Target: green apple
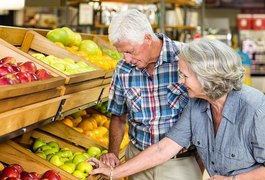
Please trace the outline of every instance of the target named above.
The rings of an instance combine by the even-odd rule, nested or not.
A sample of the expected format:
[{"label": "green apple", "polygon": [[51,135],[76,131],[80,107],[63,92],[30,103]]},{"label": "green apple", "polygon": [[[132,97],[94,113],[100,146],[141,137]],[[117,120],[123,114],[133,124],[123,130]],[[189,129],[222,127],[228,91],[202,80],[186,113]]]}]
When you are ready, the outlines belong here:
[{"label": "green apple", "polygon": [[69,173],[73,173],[76,167],[76,165],[74,163],[66,162],[64,164],[59,167]]},{"label": "green apple", "polygon": [[49,162],[57,166],[60,166],[65,163],[63,161],[62,162],[59,156],[57,155],[53,155],[49,160]]},{"label": "green apple", "polygon": [[60,42],[64,44],[66,44],[66,43],[68,40],[68,35],[67,31],[61,28],[58,28],[54,29],[48,32],[46,36],[50,41],[55,42]]},{"label": "green apple", "polygon": [[93,168],[91,164],[89,162],[83,161],[84,162],[80,162],[78,165],[77,163],[76,170],[79,170],[88,175],[91,170],[93,170]]},{"label": "green apple", "polygon": [[52,149],[47,149],[43,151],[45,154],[45,155],[54,154],[59,151],[55,148],[50,148]]},{"label": "green apple", "polygon": [[51,141],[46,144],[50,146],[53,148],[58,150],[57,153],[60,149],[60,147],[58,143],[54,141]]},{"label": "green apple", "polygon": [[86,177],[88,175],[79,170],[75,170],[72,174],[74,176],[81,179],[82,180],[84,180]]},{"label": "green apple", "polygon": [[74,40],[73,45],[79,47],[80,43],[81,43],[82,39],[81,35],[79,33],[75,32],[74,35]]},{"label": "green apple", "polygon": [[87,158],[82,154],[78,154],[74,156],[72,160],[73,163],[76,164],[80,163],[81,162],[86,161]]},{"label": "green apple", "polygon": [[68,35],[66,40],[65,41],[64,45],[71,46],[74,44],[75,38],[75,32],[73,32],[70,28],[66,27],[62,27],[61,29],[65,30],[65,31],[67,34]]},{"label": "green apple", "polygon": [[95,158],[100,159],[101,156],[108,153],[108,150],[104,150],[99,154],[95,156],[97,157]]},{"label": "green apple", "polygon": [[33,153],[34,152],[36,152],[38,148],[46,144],[46,143],[43,139],[39,138],[35,139],[35,140],[32,146]]},{"label": "green apple", "polygon": [[37,151],[44,151],[50,149],[52,149],[52,147],[46,144],[44,145],[43,145],[37,149],[39,150]]},{"label": "green apple", "polygon": [[83,154],[87,159],[92,157],[87,153],[85,151]]},{"label": "green apple", "polygon": [[53,155],[54,157],[54,154],[50,154],[46,155],[46,160],[49,161],[50,160]]},{"label": "green apple", "polygon": [[90,40],[85,40],[81,41],[79,48],[79,50],[86,52],[87,54],[93,56],[91,55],[95,55],[102,54],[102,53],[99,47],[94,41]]},{"label": "green apple", "polygon": [[87,152],[91,157],[95,157],[99,154],[101,153],[101,149],[95,146],[91,146],[87,151]]},{"label": "green apple", "polygon": [[79,154],[82,154],[82,152],[76,152],[72,155],[75,156]]},{"label": "green apple", "polygon": [[72,156],[73,156],[73,154],[71,150],[61,150],[60,152],[62,153],[62,157],[68,157],[68,158]]},{"label": "green apple", "polygon": [[35,154],[43,159],[46,159],[46,154],[42,151],[36,151]]}]

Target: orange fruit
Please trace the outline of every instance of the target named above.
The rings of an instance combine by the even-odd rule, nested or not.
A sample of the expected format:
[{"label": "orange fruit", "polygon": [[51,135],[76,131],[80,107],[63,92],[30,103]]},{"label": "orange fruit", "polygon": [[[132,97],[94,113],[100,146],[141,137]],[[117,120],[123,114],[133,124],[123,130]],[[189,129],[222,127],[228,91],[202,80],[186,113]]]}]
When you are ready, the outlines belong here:
[{"label": "orange fruit", "polygon": [[68,119],[70,118],[65,118],[64,120],[63,118],[63,123],[68,126],[71,127],[73,127],[73,123],[72,120]]}]

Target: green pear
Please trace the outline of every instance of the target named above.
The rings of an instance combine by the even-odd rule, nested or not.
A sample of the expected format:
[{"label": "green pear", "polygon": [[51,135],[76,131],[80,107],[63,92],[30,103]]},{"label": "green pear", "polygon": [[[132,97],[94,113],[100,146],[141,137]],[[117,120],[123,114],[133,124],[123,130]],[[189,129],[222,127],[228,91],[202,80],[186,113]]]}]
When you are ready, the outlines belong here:
[{"label": "green pear", "polygon": [[46,159],[46,154],[42,151],[36,151],[35,154],[43,159]]},{"label": "green pear", "polygon": [[38,148],[38,150],[43,151],[50,149],[52,149],[51,146],[50,146],[46,144],[44,145],[42,145],[42,146]]},{"label": "green pear", "polygon": [[69,173],[73,173],[76,167],[77,166],[73,163],[65,162],[64,164],[59,167]]}]

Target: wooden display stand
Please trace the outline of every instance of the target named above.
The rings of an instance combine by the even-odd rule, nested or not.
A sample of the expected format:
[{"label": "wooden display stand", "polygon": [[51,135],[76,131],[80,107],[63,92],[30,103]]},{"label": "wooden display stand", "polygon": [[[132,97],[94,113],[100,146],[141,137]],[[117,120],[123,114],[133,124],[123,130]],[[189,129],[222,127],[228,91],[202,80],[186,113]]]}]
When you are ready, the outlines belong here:
[{"label": "wooden display stand", "polygon": [[[8,144],[10,144],[16,149],[31,157],[41,164],[44,164],[51,169],[52,169],[59,173],[64,175],[68,179],[75,180],[79,179],[74,176],[57,167],[46,160],[36,155],[28,150],[23,147],[25,147],[29,148],[33,142],[34,139],[39,138],[43,139],[47,142],[54,141],[59,144],[60,148],[66,148],[70,149],[73,153],[78,152],[85,152],[87,148],[91,147],[92,146],[96,146],[102,149],[104,149],[104,148],[92,143],[88,146],[85,148],[77,146],[73,143],[74,142],[64,140],[49,133],[44,132],[39,130],[34,130],[24,135],[20,140],[19,144],[16,143],[12,141],[8,141]],[[100,176],[96,176],[94,177],[90,176],[89,179],[91,180],[95,180],[100,179]],[[0,159],[1,161],[1,157],[0,155]]]},{"label": "wooden display stand", "polygon": [[64,87],[63,87],[65,79],[57,74],[57,73],[51,70],[47,69],[39,63],[35,61],[35,59],[5,41],[0,38],[0,58],[8,56],[14,57],[18,62],[23,62],[30,61],[34,62],[38,69],[46,69],[54,77],[44,80],[35,81],[23,84],[18,84],[5,86],[1,86],[0,91],[0,113],[17,108],[43,101],[53,98],[61,96],[64,94]]},{"label": "wooden display stand", "polygon": [[52,99],[37,103],[22,107],[11,110],[0,114],[0,124],[1,122],[0,131],[0,136],[7,134],[19,129],[30,125],[49,118],[55,116],[59,107],[61,103],[62,97],[58,97]]},{"label": "wooden display stand", "polygon": [[36,172],[41,175],[48,170],[53,170],[59,173],[62,179],[77,179],[68,173],[55,166],[35,155],[19,145],[12,141],[7,141],[7,142],[0,144],[0,161],[4,162],[8,164],[15,164],[13,163],[19,164],[23,167],[25,171],[32,172],[32,171]]}]

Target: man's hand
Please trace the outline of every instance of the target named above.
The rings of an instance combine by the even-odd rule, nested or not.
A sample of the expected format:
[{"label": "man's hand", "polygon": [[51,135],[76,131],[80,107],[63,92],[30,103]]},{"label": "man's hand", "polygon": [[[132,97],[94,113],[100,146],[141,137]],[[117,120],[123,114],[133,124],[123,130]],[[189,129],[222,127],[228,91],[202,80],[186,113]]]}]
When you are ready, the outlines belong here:
[{"label": "man's hand", "polygon": [[109,153],[102,155],[100,159],[100,161],[101,161],[105,164],[114,168],[115,167],[119,165],[120,163],[120,161],[114,153]]}]

